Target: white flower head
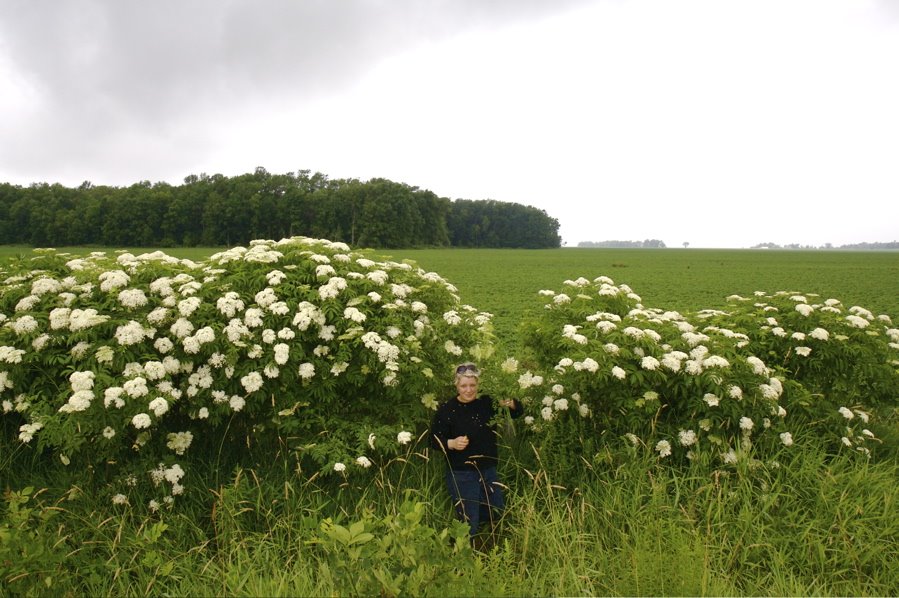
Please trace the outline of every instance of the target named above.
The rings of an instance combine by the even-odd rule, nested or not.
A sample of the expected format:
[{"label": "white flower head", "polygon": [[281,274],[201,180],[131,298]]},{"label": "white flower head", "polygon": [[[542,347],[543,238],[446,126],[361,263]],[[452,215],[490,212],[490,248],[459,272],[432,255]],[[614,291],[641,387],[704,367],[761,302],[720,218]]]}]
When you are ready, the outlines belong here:
[{"label": "white flower head", "polygon": [[671,454],[671,447],[670,443],[666,440],[659,440],[655,446],[655,450],[659,453],[659,458],[665,458]]},{"label": "white flower head", "polygon": [[513,357],[509,357],[501,363],[501,368],[503,372],[508,373],[514,373],[518,368],[518,361]]},{"label": "white flower head", "polygon": [[686,447],[694,445],[697,441],[696,433],[692,430],[680,430],[678,436],[679,441],[681,445]]}]

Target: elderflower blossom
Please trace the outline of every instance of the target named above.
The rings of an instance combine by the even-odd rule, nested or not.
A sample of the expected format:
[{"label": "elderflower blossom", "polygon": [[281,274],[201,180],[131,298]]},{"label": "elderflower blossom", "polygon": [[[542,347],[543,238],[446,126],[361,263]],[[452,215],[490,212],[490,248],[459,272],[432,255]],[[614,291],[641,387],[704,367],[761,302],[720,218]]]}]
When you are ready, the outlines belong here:
[{"label": "elderflower blossom", "polygon": [[371,460],[365,456],[360,456],[355,459],[356,464],[364,468],[369,468],[372,464]]},{"label": "elderflower blossom", "polygon": [[147,304],[148,300],[144,292],[140,289],[126,289],[119,292],[118,297],[118,301],[125,307],[129,309],[133,309],[141,307]]},{"label": "elderflower blossom", "polygon": [[444,320],[450,325],[457,325],[461,323],[462,319],[459,315],[457,311],[451,310],[444,313],[443,316]]},{"label": "elderflower blossom", "polygon": [[101,282],[100,286],[100,290],[104,292],[110,292],[127,285],[131,278],[123,271],[119,270],[107,271],[100,274],[98,278]]},{"label": "elderflower blossom", "polygon": [[161,397],[157,397],[149,403],[149,409],[154,412],[157,417],[161,417],[163,415],[169,410],[169,406],[168,401]]},{"label": "elderflower blossom", "polygon": [[678,436],[679,442],[681,445],[686,447],[694,445],[697,441],[696,433],[692,430],[680,430]]},{"label": "elderflower blossom", "polygon": [[666,440],[659,440],[655,446],[655,450],[659,453],[659,458],[664,458],[672,454],[671,447],[670,443]]},{"label": "elderflower blossom", "polygon": [[829,340],[829,332],[825,329],[819,327],[810,332],[808,336],[813,339],[824,341]]},{"label": "elderflower blossom", "polygon": [[315,374],[315,369],[314,364],[309,362],[305,362],[299,365],[298,374],[302,379],[307,380],[313,378]]},{"label": "elderflower blossom", "polygon": [[364,322],[368,318],[365,314],[358,309],[354,307],[348,307],[344,309],[343,314],[344,318],[352,321],[358,323]]},{"label": "elderflower blossom", "polygon": [[869,321],[866,319],[859,316],[852,314],[854,315],[849,315],[845,318],[849,323],[852,326],[856,328],[863,329],[869,326]]},{"label": "elderflower blossom", "polygon": [[114,336],[120,345],[128,346],[140,343],[147,336],[147,332],[140,323],[132,320],[128,324],[118,326],[115,332]]},{"label": "elderflower blossom", "polygon": [[845,419],[850,420],[854,418],[854,413],[849,409],[845,407],[840,407],[838,410],[839,412]]},{"label": "elderflower blossom", "polygon": [[94,397],[94,393],[90,390],[80,390],[73,393],[69,398],[66,404],[60,407],[58,411],[64,413],[82,412],[89,408]]},{"label": "elderflower blossom", "polygon": [[661,365],[658,359],[652,356],[644,356],[641,361],[641,367],[646,370],[653,371],[657,369]]},{"label": "elderflower blossom", "polygon": [[597,322],[595,326],[601,333],[606,334],[616,329],[618,325],[613,322],[606,320],[602,320]]},{"label": "elderflower blossom", "polygon": [[347,370],[349,366],[348,362],[338,362],[333,364],[329,372],[334,376],[338,376]]},{"label": "elderflower blossom", "polygon": [[141,429],[148,428],[151,424],[151,420],[148,414],[144,413],[140,413],[133,416],[132,421],[132,425],[137,429]]},{"label": "elderflower blossom", "polygon": [[217,309],[224,315],[227,317],[232,318],[239,312],[243,311],[245,306],[238,293],[230,290],[217,300],[216,305]]},{"label": "elderflower blossom", "polygon": [[703,397],[703,401],[705,401],[710,407],[714,407],[719,405],[720,399],[718,396],[712,393],[706,393]]},{"label": "elderflower blossom", "polygon": [[248,394],[258,391],[262,387],[264,382],[262,377],[259,373],[254,371],[241,378],[240,382]]},{"label": "elderflower blossom", "polygon": [[109,387],[104,390],[104,407],[107,408],[113,407],[117,409],[122,409],[125,405],[125,401],[120,397],[124,392],[123,387]]},{"label": "elderflower blossom", "polygon": [[749,432],[754,428],[754,423],[752,419],[748,417],[744,416],[740,418],[739,423],[740,428],[745,432]]},{"label": "elderflower blossom", "polygon": [[611,370],[612,376],[616,378],[621,380],[625,379],[626,375],[625,370],[618,366],[614,366]]},{"label": "elderflower blossom", "polygon": [[278,365],[282,365],[286,364],[289,358],[289,354],[290,348],[286,343],[279,343],[274,346],[274,357],[275,361]]},{"label": "elderflower blossom", "polygon": [[101,346],[95,353],[95,358],[98,363],[111,363],[114,357],[115,353],[114,349],[110,346]]},{"label": "elderflower blossom", "polygon": [[810,305],[804,303],[800,303],[795,306],[795,310],[802,315],[808,317],[815,309]]},{"label": "elderflower blossom", "polygon": [[588,357],[581,362],[576,362],[573,364],[575,369],[579,371],[584,370],[593,373],[597,372],[599,368],[599,363],[593,359]]},{"label": "elderflower blossom", "polygon": [[752,366],[753,372],[757,375],[768,375],[769,371],[768,367],[759,358],[754,356],[747,357],[747,362]]},{"label": "elderflower blossom", "polygon": [[85,309],[73,309],[68,316],[68,326],[70,331],[76,332],[90,328],[106,322],[110,317],[106,315],[100,315],[95,308],[89,308]]},{"label": "elderflower blossom", "polygon": [[724,357],[713,355],[706,358],[702,361],[703,368],[728,368],[730,365],[728,361]]},{"label": "elderflower blossom", "polygon": [[779,435],[782,444],[787,447],[792,446],[793,442],[792,434],[789,432],[784,432]]},{"label": "elderflower blossom", "polygon": [[407,431],[402,431],[397,434],[397,442],[402,445],[410,444],[409,443],[412,439],[412,434]]},{"label": "elderflower blossom", "polygon": [[463,349],[455,344],[452,340],[447,340],[444,344],[444,350],[448,353],[458,356],[462,355]]},{"label": "elderflower blossom", "polygon": [[20,426],[19,431],[20,431],[19,438],[20,441],[27,444],[33,439],[33,435],[40,430],[44,425],[40,422],[35,422],[30,424],[24,424]]},{"label": "elderflower blossom", "polygon": [[260,308],[249,308],[244,313],[244,323],[249,328],[256,328],[261,327],[264,323],[263,319],[264,313]]},{"label": "elderflower blossom", "polygon": [[124,392],[134,399],[148,394],[147,382],[145,378],[141,377],[136,377],[127,381],[123,385]]},{"label": "elderflower blossom", "polygon": [[172,433],[167,434],[167,447],[178,455],[183,455],[192,443],[193,437],[192,433],[188,431]]},{"label": "elderflower blossom", "polygon": [[238,395],[232,395],[228,400],[229,405],[233,411],[238,412],[242,410],[246,403],[245,399]]}]

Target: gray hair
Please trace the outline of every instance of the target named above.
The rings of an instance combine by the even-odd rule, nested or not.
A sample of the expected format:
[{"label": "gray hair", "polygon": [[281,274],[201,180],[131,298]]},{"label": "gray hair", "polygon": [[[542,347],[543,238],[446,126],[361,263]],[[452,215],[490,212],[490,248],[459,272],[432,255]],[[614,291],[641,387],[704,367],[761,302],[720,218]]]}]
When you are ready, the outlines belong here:
[{"label": "gray hair", "polygon": [[481,374],[475,363],[467,362],[457,366],[455,370],[455,380],[457,381],[463,377],[470,377],[479,378]]}]

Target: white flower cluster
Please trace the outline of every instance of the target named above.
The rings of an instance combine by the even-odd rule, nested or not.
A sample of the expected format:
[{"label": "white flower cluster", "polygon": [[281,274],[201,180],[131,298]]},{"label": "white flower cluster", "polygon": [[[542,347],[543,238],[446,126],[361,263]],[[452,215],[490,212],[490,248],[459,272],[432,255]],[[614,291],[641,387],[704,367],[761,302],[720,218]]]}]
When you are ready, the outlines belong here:
[{"label": "white flower cluster", "polygon": [[194,437],[190,431],[182,431],[184,432],[169,433],[167,436],[167,447],[178,455],[183,455],[185,451],[189,448]]},{"label": "white flower cluster", "polygon": [[179,464],[175,464],[170,467],[166,467],[161,462],[157,468],[150,471],[150,477],[154,485],[157,486],[166,481],[172,485],[171,492],[172,495],[179,495],[183,493],[184,489],[180,482],[186,473]]},{"label": "white flower cluster", "polygon": [[59,412],[64,413],[69,413],[85,411],[90,407],[91,403],[95,397],[93,390],[95,376],[93,371],[85,371],[83,372],[73,372],[69,378],[71,388],[73,393],[65,404],[59,408]]}]

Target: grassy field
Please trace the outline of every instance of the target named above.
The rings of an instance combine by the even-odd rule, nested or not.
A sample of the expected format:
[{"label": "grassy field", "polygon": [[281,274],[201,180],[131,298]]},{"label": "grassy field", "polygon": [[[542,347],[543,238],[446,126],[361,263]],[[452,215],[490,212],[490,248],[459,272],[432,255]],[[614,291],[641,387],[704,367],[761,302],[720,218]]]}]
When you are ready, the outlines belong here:
[{"label": "grassy field", "polygon": [[560,291],[563,281],[581,276],[591,279],[601,275],[609,276],[618,284],[625,283],[641,296],[647,306],[686,311],[724,306],[727,295],[736,294],[750,297],[755,290],[769,291],[788,290],[837,297],[849,305],[858,304],[874,310],[899,315],[899,252],[854,252],[675,249],[569,249],[552,250],[408,250],[392,252],[393,257],[414,259],[423,267],[440,273],[459,287],[462,297],[474,305],[503,317],[531,307],[538,290],[547,288]]},{"label": "grassy field", "polygon": [[[837,298],[849,306],[859,305],[877,313],[885,313],[899,319],[899,252],[851,251],[798,251],[687,249],[596,249],[567,248],[553,250],[433,249],[378,251],[379,255],[396,260],[411,259],[427,270],[438,273],[458,287],[462,301],[495,315],[495,327],[500,338],[512,338],[523,313],[540,307],[537,292],[542,289],[561,291],[564,280],[582,277],[591,279],[603,275],[630,286],[648,306],[684,312],[724,307],[727,295],[751,296],[754,291],[791,291]],[[171,248],[162,250],[175,257],[202,260],[222,248]],[[0,245],[0,260],[16,255],[27,255],[31,248]],[[58,249],[76,254],[84,254],[99,248],[76,247]],[[158,248],[127,248],[135,254],[154,251]]]}]

